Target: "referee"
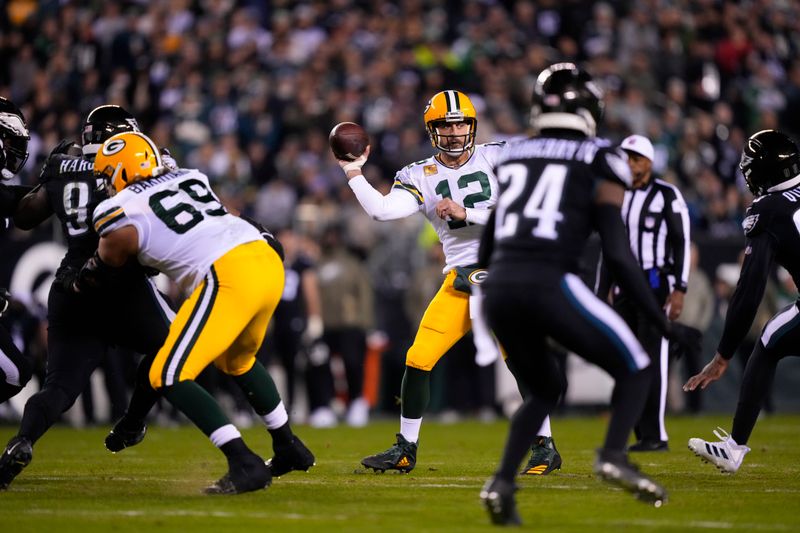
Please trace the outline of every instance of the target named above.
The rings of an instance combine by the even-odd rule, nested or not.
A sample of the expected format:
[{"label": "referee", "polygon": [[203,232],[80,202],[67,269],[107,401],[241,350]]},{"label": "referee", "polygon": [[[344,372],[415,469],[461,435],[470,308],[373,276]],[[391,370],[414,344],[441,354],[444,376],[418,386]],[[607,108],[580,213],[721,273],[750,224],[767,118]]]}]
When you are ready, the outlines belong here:
[{"label": "referee", "polygon": [[[658,301],[662,304],[670,320],[676,320],[682,311],[690,267],[690,233],[687,207],[683,197],[676,187],[654,176],[652,172],[654,149],[649,139],[639,135],[631,135],[623,140],[621,147],[628,155],[633,181],[631,190],[626,191],[621,213],[628,233],[631,248]],[[652,359],[654,376],[643,412],[635,428],[637,442],[629,447],[629,451],[668,451],[668,437],[664,422],[668,369],[668,342],[634,305],[634,299],[615,288],[614,293],[614,307],[630,326]],[[597,293],[602,297],[608,296],[612,281],[607,270],[601,266]]]}]

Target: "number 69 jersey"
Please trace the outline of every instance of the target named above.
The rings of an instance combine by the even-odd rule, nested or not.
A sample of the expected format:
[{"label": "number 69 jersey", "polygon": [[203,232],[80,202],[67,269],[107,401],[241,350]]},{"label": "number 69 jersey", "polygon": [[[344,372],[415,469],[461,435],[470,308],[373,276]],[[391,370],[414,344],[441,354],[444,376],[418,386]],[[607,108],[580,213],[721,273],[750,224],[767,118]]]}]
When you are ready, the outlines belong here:
[{"label": "number 69 jersey", "polygon": [[[606,141],[594,138],[587,139],[540,137],[511,143],[496,168],[500,192],[495,214],[494,249],[491,262],[493,270],[506,265],[525,263],[547,264],[557,269],[577,272],[585,243],[594,228],[594,198],[596,185],[601,180],[609,180],[628,188],[632,182],[625,154],[609,147]],[[507,274],[519,276],[525,269],[509,268]]]},{"label": "number 69 jersey", "polygon": [[93,224],[100,237],[125,226],[134,226],[138,232],[139,246],[138,259],[141,264],[155,268],[177,282],[182,289],[189,292],[201,282],[214,261],[239,245],[263,239],[258,230],[247,222],[227,212],[210,187],[207,176],[196,170],[180,169],[173,172],[131,184],[114,196],[100,203],[94,211]]},{"label": "number 69 jersey", "polygon": [[[468,161],[456,170],[442,164],[434,157],[410,164],[396,173],[393,189],[406,190],[415,198],[419,208],[431,222],[442,244],[446,260],[445,273],[454,267],[476,264],[479,241],[490,212],[497,202],[498,185],[493,170],[498,159],[506,147],[505,141],[475,145],[474,152]],[[450,198],[467,209],[467,219],[463,221],[445,221],[436,215],[435,208],[438,202],[445,198]]]}]

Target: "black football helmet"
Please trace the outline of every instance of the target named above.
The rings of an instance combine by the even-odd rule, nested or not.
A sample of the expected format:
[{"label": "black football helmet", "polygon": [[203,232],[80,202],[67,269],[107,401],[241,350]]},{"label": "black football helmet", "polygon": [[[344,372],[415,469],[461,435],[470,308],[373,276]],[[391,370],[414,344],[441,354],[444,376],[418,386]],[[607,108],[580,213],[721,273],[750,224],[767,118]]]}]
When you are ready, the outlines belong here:
[{"label": "black football helmet", "polygon": [[140,132],[137,121],[128,111],[117,105],[103,105],[96,108],[90,112],[84,123],[82,137],[83,151],[84,155],[95,155],[104,141],[116,134],[129,131]]},{"label": "black football helmet", "polygon": [[9,179],[22,169],[29,155],[28,144],[30,137],[22,112],[15,104],[5,98],[0,97],[0,170],[4,179]]},{"label": "black football helmet", "polygon": [[781,190],[790,186],[782,187],[778,186],[800,175],[800,153],[797,146],[793,140],[783,133],[773,130],[762,130],[750,136],[745,143],[739,165],[749,189],[757,197],[776,190]]},{"label": "black football helmet", "polygon": [[594,136],[603,112],[602,91],[593,81],[591,76],[573,63],[566,62],[552,65],[540,73],[536,81],[533,92],[530,123],[536,133],[549,129],[562,129],[579,131],[588,136]]}]

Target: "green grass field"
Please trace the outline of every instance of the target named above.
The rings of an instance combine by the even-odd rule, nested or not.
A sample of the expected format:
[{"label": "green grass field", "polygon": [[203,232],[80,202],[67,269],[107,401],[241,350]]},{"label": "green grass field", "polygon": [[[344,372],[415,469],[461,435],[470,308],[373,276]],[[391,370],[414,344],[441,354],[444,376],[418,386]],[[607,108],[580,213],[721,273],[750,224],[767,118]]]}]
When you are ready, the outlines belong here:
[{"label": "green grass field", "polygon": [[[114,456],[101,447],[105,429],[79,430],[55,427],[36,445],[33,462],[5,492],[0,492],[0,522],[4,533],[78,532],[181,531],[187,532],[304,531],[390,532],[395,531],[463,532],[492,530],[478,497],[480,488],[497,463],[508,424],[467,422],[452,425],[424,424],[418,466],[410,475],[361,471],[359,458],[391,445],[397,425],[395,421],[373,423],[369,428],[320,430],[298,427],[297,432],[317,455],[317,465],[308,473],[292,473],[274,481],[269,490],[232,497],[205,496],[199,491],[226,471],[224,459],[193,426],[176,429],[153,428],[143,444]],[[736,476],[723,475],[691,454],[684,445],[690,436],[710,437],[714,426],[730,427],[726,417],[670,418],[671,452],[635,456],[644,469],[670,490],[670,501],[659,510],[639,502],[630,495],[594,480],[590,465],[606,424],[602,417],[567,417],[554,420],[557,444],[564,458],[564,469],[549,476],[520,479],[519,506],[526,530],[560,531],[800,531],[800,446],[800,416],[775,416],[759,421],[745,465]],[[245,431],[245,439],[266,458],[272,453],[269,436],[262,428]],[[5,442],[15,429],[1,427],[0,441]]]}]

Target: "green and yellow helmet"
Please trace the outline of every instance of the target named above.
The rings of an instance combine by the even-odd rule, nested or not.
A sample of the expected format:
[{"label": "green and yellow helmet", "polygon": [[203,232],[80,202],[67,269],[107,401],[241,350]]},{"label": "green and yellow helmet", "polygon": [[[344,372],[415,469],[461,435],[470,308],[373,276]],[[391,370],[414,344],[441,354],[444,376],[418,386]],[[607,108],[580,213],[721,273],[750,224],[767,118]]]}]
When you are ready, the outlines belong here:
[{"label": "green and yellow helmet", "polygon": [[[424,112],[424,119],[427,131],[434,147],[451,155],[457,155],[471,149],[474,145],[477,126],[477,118],[475,108],[468,96],[460,91],[452,90],[445,90],[434,95],[428,102]],[[446,123],[467,122],[470,127],[462,149],[456,150],[442,146],[441,137],[437,128]]]},{"label": "green and yellow helmet", "polygon": [[124,132],[112,136],[103,143],[95,158],[94,165],[94,172],[97,177],[102,177],[117,193],[130,184],[159,175],[165,171],[158,148],[150,138],[139,132]]}]

